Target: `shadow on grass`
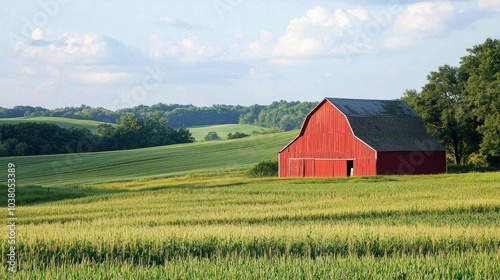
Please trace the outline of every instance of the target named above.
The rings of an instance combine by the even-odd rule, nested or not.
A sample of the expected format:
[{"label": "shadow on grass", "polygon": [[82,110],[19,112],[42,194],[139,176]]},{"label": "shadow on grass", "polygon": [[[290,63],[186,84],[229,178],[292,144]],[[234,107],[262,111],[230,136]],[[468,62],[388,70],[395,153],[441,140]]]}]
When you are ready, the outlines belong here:
[{"label": "shadow on grass", "polygon": [[[76,187],[53,187],[31,186],[23,186],[21,187],[17,187],[15,193],[15,200],[16,206],[26,206],[69,199],[72,199],[98,195],[125,192],[128,190],[113,190],[91,189]],[[0,185],[2,189],[0,200],[0,205],[7,205],[8,191],[6,185]]]},{"label": "shadow on grass", "polygon": [[311,178],[287,178],[290,184],[299,185],[305,184],[309,185],[318,184],[333,184],[337,183],[356,182],[387,182],[400,181],[401,179],[395,176],[390,176],[380,175],[378,176],[364,176],[342,177],[327,177],[319,178],[321,177]]},{"label": "shadow on grass", "polygon": [[152,187],[148,187],[142,188],[135,191],[152,191],[167,190],[180,189],[187,190],[208,189],[227,188],[231,187],[245,185],[250,184],[247,182],[232,182],[230,183],[208,184],[205,185],[201,184],[195,185],[197,184],[187,184],[171,185],[167,185]]},{"label": "shadow on grass", "polygon": [[448,164],[448,173],[451,174],[465,173],[474,172],[493,172],[500,171],[500,167],[486,166],[478,166],[469,164],[467,165],[462,165]]}]

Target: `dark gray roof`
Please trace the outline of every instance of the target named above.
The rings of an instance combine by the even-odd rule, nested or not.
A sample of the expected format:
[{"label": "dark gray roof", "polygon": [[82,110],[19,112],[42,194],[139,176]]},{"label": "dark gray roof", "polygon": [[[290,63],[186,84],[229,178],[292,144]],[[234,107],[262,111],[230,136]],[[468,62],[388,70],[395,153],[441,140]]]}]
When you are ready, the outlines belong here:
[{"label": "dark gray roof", "polygon": [[332,98],[325,98],[330,102],[347,116],[350,117],[387,117],[391,118],[400,117],[412,117],[421,118],[406,102],[399,100],[374,100],[354,99]]},{"label": "dark gray roof", "polygon": [[430,138],[426,132],[425,125],[420,117],[406,102],[398,100],[369,100],[355,99],[325,98],[346,116],[353,131],[354,135],[377,151],[417,151],[446,150],[443,146]]}]

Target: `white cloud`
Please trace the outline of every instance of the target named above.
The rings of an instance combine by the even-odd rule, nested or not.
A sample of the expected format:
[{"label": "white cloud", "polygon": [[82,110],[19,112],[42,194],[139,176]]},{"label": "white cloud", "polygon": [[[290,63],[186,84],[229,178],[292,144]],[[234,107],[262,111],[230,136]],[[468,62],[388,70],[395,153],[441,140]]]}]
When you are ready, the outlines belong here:
[{"label": "white cloud", "polygon": [[248,45],[248,48],[246,56],[250,58],[257,58],[268,57],[273,55],[272,50],[274,47],[275,41],[271,32],[264,30],[262,32],[261,30],[259,37],[256,41],[252,42]]},{"label": "white cloud", "polygon": [[104,71],[96,71],[94,72],[83,72],[81,75],[81,79],[83,83],[88,84],[104,84],[117,83],[131,78],[133,76],[129,73],[123,72],[116,72],[116,73]]},{"label": "white cloud", "polygon": [[21,58],[28,59],[34,59],[48,63],[54,64],[67,63],[96,63],[105,60],[108,54],[106,47],[106,43],[101,36],[94,34],[87,34],[65,33],[61,39],[57,41],[21,42],[19,46],[18,53]]},{"label": "white cloud", "polygon": [[500,1],[498,0],[478,0],[477,2],[480,9],[490,9],[498,11],[500,11]]},{"label": "white cloud", "polygon": [[44,37],[44,31],[40,28],[38,27],[34,29],[31,35],[31,38],[34,40],[42,40]]},{"label": "white cloud", "polygon": [[358,8],[348,10],[348,13],[354,16],[359,19],[359,20],[364,21],[368,20],[370,16],[369,15],[368,11],[366,9],[358,7]]},{"label": "white cloud", "polygon": [[298,18],[292,20],[287,27],[284,35],[278,39],[275,49],[276,54],[280,56],[297,57],[304,57],[345,54],[346,52],[353,53],[363,53],[368,51],[371,47],[370,45],[360,44],[356,44],[356,35],[363,25],[369,18],[368,12],[363,8],[359,8],[346,11],[339,9],[331,12],[321,7],[316,7],[313,9],[309,10],[305,16]]},{"label": "white cloud", "polygon": [[270,32],[266,30],[261,31],[258,38],[252,41],[248,41],[239,33],[238,39],[243,47],[233,47],[230,49],[239,50],[238,54],[231,52],[230,56],[234,58],[238,55],[240,59],[265,59],[274,64],[295,65],[306,61],[311,58],[317,57],[342,56],[369,52],[373,47],[370,40],[362,37],[364,34],[364,29],[371,18],[367,10],[361,7],[347,10],[337,9],[334,12],[318,6],[307,11],[306,15],[291,20],[288,24],[282,35],[276,37]]},{"label": "white cloud", "polygon": [[178,41],[175,41],[166,37],[158,35],[151,35],[147,41],[140,46],[143,51],[154,60],[161,61],[172,61],[184,63],[192,63],[208,59],[212,59],[219,56],[221,53],[221,49],[216,45],[208,43],[201,43],[197,38],[193,37],[184,38]]},{"label": "white cloud", "polygon": [[85,34],[75,33],[65,33],[59,40],[43,40],[43,30],[34,29],[33,34],[33,38],[38,38],[38,40],[17,43],[17,58],[27,61],[36,61],[54,65],[61,64],[86,64],[90,65],[95,64],[130,64],[139,62],[144,60],[144,56],[141,52],[126,45],[112,38],[94,33]]},{"label": "white cloud", "polygon": [[21,69],[21,73],[27,75],[34,76],[38,74],[38,71],[34,68],[26,66],[22,66]]},{"label": "white cloud", "polygon": [[64,83],[78,86],[95,85],[129,85],[138,81],[140,77],[144,76],[144,67],[136,67],[141,64],[152,63],[141,52],[126,45],[112,38],[94,33],[88,34],[66,33],[56,40],[43,40],[44,31],[40,29],[34,29],[31,40],[18,42],[18,52],[10,61],[10,72],[37,81],[41,79],[46,81],[55,80],[64,81]]},{"label": "white cloud", "polygon": [[186,21],[180,20],[172,17],[166,16],[161,18],[157,21],[170,27],[172,27],[182,29],[192,30],[195,29],[201,29],[202,27],[190,23]]},{"label": "white cloud", "polygon": [[447,34],[450,28],[450,24],[457,13],[455,7],[448,1],[440,1],[436,2],[421,2],[408,5],[405,11],[399,16],[397,18],[394,25],[395,36],[388,38],[385,43],[385,47],[394,48],[410,45],[426,37],[439,36]]},{"label": "white cloud", "polygon": [[192,37],[188,38],[183,38],[178,46],[182,57],[181,59],[185,62],[191,62],[196,61],[201,59],[213,57],[219,53],[219,51],[217,47],[212,46],[208,44],[203,44],[199,42],[196,38]]}]

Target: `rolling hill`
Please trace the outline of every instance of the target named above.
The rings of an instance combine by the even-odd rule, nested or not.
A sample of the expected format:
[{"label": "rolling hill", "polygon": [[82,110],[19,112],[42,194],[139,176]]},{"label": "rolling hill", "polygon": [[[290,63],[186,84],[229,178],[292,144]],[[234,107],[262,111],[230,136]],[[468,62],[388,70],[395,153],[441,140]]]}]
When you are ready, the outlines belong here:
[{"label": "rolling hill", "polygon": [[196,141],[203,141],[205,136],[210,132],[214,131],[218,134],[221,139],[227,139],[227,134],[232,133],[239,132],[247,134],[251,134],[254,131],[260,131],[265,128],[257,126],[248,124],[224,124],[222,125],[218,125],[196,126],[188,127],[188,129],[192,134]]},{"label": "rolling hill", "polygon": [[[15,124],[23,122],[37,122],[50,123],[54,123],[63,128],[79,127],[83,127],[93,132],[99,124],[105,124],[101,122],[89,120],[84,120],[74,119],[59,117],[21,117],[17,118],[0,118],[0,124],[4,123],[11,124]],[[116,124],[111,124],[114,125]]]},{"label": "rolling hill", "polygon": [[16,165],[17,171],[16,177],[19,185],[66,186],[138,179],[142,179],[182,175],[200,172],[217,172],[242,169],[262,160],[276,157],[278,151],[296,136],[297,131],[262,135],[233,140],[213,141],[191,143],[132,150],[94,153],[90,153],[0,158],[0,166],[7,166],[7,163],[12,162]]}]

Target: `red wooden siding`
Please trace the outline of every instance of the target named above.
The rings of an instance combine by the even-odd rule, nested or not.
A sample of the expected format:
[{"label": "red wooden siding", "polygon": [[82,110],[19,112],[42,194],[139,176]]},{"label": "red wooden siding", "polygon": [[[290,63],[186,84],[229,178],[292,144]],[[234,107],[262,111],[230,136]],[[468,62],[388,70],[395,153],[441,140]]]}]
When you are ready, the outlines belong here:
[{"label": "red wooden siding", "polygon": [[446,160],[445,151],[409,151],[405,152],[379,152],[377,162],[377,174],[431,174],[446,173]]},{"label": "red wooden siding", "polygon": [[352,160],[354,164],[353,168],[355,176],[366,175],[376,175],[376,170],[375,151],[354,136],[345,116],[330,103],[325,100],[312,112],[308,115],[303,128],[299,137],[294,140],[290,145],[280,152],[279,156],[280,164],[280,177],[314,177],[347,176],[347,161]]}]

